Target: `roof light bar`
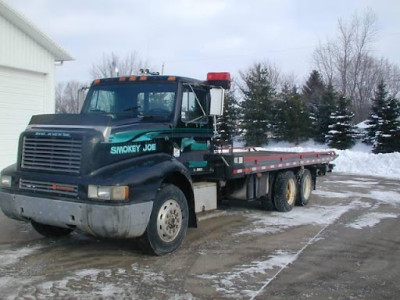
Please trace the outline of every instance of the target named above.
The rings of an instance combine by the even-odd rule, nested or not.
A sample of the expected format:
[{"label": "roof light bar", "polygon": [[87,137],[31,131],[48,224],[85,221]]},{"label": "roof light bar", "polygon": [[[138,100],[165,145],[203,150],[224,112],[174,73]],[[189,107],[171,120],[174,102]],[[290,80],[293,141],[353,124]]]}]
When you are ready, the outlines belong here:
[{"label": "roof light bar", "polygon": [[231,77],[229,72],[209,72],[207,75],[207,81],[210,85],[219,86],[225,89],[229,89],[231,85]]},{"label": "roof light bar", "polygon": [[230,81],[231,79],[230,73],[228,72],[209,72],[207,75],[207,81]]}]

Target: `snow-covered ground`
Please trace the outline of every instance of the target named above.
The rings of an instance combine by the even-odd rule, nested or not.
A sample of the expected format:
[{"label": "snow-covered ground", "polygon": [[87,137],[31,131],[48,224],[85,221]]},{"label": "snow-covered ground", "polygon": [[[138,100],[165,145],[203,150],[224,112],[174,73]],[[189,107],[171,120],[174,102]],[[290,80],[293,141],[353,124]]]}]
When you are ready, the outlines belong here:
[{"label": "snow-covered ground", "polygon": [[376,176],[394,179],[400,179],[400,153],[398,152],[386,154],[375,154],[371,152],[371,147],[361,143],[356,144],[352,149],[346,150],[339,150],[330,148],[325,145],[317,144],[312,141],[309,141],[296,146],[286,142],[273,142],[268,145],[264,149],[272,151],[300,152],[311,151],[315,151],[334,150],[339,156],[333,163],[336,165],[333,172],[340,172],[350,174],[354,174]]}]

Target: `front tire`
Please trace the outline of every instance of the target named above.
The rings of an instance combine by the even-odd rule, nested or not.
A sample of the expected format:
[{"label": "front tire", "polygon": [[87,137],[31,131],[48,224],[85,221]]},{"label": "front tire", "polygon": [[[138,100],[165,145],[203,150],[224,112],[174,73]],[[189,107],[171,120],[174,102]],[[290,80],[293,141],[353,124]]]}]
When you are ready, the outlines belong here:
[{"label": "front tire", "polygon": [[292,171],[282,171],[277,175],[274,187],[274,194],[273,198],[276,209],[280,212],[287,212],[291,210],[294,206],[296,201],[297,191],[297,181],[295,176]]},{"label": "front tire", "polygon": [[46,237],[51,238],[59,238],[68,235],[72,232],[72,230],[67,228],[62,228],[44,224],[38,223],[32,220],[31,223],[32,227],[40,234]]},{"label": "front tire", "polygon": [[187,201],[182,191],[177,187],[173,185],[164,185],[158,192],[155,199],[148,226],[144,235],[145,240],[151,252],[157,255],[163,255],[174,251],[180,246],[186,234],[188,223],[188,219],[189,213]]}]

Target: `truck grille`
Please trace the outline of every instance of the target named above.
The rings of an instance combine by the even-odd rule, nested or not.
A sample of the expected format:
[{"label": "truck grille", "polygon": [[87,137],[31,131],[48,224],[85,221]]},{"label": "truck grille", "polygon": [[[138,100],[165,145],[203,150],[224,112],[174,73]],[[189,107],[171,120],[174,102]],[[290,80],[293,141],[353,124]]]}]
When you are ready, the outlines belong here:
[{"label": "truck grille", "polygon": [[42,193],[46,193],[56,195],[62,195],[74,197],[78,197],[78,187],[75,185],[64,184],[58,183],[38,181],[22,179],[20,179],[19,184],[19,189],[25,190]]},{"label": "truck grille", "polygon": [[38,170],[52,171],[62,173],[79,173],[80,169],[82,148],[82,140],[78,139],[66,138],[33,137],[32,137],[25,136],[23,140],[22,158],[21,165],[22,168]]}]

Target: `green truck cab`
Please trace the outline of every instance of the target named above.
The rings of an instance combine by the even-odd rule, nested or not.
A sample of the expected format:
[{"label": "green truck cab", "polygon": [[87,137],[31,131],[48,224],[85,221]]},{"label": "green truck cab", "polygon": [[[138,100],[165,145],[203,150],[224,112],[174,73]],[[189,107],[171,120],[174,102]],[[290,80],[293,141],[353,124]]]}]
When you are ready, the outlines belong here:
[{"label": "green truck cab", "polygon": [[213,166],[204,158],[211,152],[214,132],[213,117],[222,114],[224,88],[228,88],[230,83],[230,73],[210,73],[206,81],[174,76],[157,76],[147,75],[100,79],[92,82],[80,114],[39,115],[33,116],[27,128],[20,137],[17,163],[3,170],[1,179],[0,206],[6,215],[15,219],[29,221],[38,232],[46,236],[63,236],[75,229],[97,236],[111,238],[129,238],[143,236],[154,253],[161,254],[173,251],[182,241],[188,226],[197,226],[192,179],[213,173]]}]

